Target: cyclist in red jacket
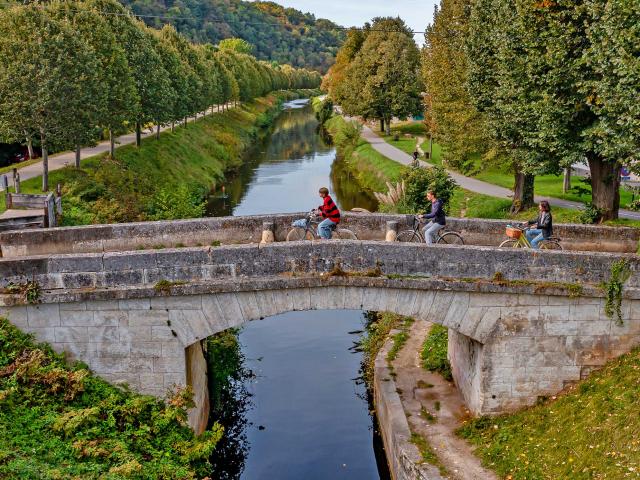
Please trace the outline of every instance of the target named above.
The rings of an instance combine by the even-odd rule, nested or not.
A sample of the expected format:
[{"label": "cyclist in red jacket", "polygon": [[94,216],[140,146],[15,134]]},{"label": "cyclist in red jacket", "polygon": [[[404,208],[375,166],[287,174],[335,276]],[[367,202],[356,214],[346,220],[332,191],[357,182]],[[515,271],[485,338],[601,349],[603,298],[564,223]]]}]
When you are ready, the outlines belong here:
[{"label": "cyclist in red jacket", "polygon": [[329,194],[329,190],[325,187],[319,188],[319,194],[323,201],[323,205],[318,207],[318,213],[325,219],[318,226],[318,234],[321,239],[331,239],[333,229],[335,229],[340,220],[340,213],[335,203]]}]

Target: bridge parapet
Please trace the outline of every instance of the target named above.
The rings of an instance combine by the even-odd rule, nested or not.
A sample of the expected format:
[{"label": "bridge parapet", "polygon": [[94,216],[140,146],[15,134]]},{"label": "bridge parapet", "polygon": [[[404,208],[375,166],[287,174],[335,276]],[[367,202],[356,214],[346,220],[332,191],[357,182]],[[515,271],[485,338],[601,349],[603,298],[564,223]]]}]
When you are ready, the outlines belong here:
[{"label": "bridge parapet", "polygon": [[[209,245],[213,243],[232,244],[257,243],[261,240],[263,221],[268,220],[274,223],[275,241],[283,241],[294,219],[301,218],[303,213],[256,216],[208,218],[198,219],[56,228],[43,231],[20,231],[0,233],[0,246],[4,258],[45,254],[78,253],[89,253],[138,250],[142,248]],[[640,229],[621,227],[607,227],[588,225],[567,225],[559,224],[554,226],[556,234],[562,238],[566,249],[590,251],[635,253],[640,238]],[[504,238],[504,232],[507,221],[500,220],[448,218],[450,228],[463,234],[467,244],[476,245],[497,246]],[[407,227],[407,215],[359,214],[346,212],[344,216],[344,225],[353,230],[360,240],[385,240],[387,221],[397,221],[401,230]]]}]

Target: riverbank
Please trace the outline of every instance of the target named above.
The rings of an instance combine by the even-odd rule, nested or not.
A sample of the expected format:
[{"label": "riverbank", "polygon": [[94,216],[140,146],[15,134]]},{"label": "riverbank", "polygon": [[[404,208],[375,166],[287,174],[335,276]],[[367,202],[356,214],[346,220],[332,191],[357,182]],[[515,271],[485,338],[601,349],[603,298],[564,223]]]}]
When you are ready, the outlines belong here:
[{"label": "riverbank", "polygon": [[[284,101],[309,95],[310,91],[276,92],[222,113],[208,116],[161,133],[159,141],[152,137],[144,139],[140,148],[130,145],[121,146],[116,151],[116,159],[109,159],[105,153],[83,160],[80,169],[68,167],[50,173],[50,185],[63,185],[63,225],[79,225],[97,223],[116,223],[160,219],[199,217],[204,213],[204,198],[213,185],[224,181],[225,175],[238,169],[255,144],[267,134]],[[23,193],[37,193],[40,187],[40,178],[36,177],[22,183]]]},{"label": "riverbank", "polygon": [[186,411],[190,402],[188,394],[178,393],[166,402],[120,389],[93,375],[81,364],[70,366],[47,345],[34,343],[32,339],[4,319],[0,317],[0,478],[29,480],[75,478],[91,479],[104,478],[137,478],[182,479],[202,478],[210,472],[209,456],[222,436],[222,429],[215,423],[202,435],[197,438],[186,423]]}]

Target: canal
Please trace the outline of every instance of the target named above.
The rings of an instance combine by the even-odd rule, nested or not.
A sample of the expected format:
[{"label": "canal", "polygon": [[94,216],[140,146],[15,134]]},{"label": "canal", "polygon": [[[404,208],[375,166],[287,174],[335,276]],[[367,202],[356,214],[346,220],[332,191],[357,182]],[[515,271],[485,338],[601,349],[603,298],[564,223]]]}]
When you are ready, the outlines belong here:
[{"label": "canal", "polygon": [[[340,479],[387,480],[389,476],[381,440],[378,436],[370,398],[361,377],[363,356],[356,346],[367,323],[363,311],[329,311],[292,312],[249,323],[240,330],[215,341],[217,345],[238,341],[236,349],[212,347],[210,369],[234,370],[232,377],[219,398],[212,399],[212,416],[225,426],[226,435],[212,461],[214,468],[211,478],[252,480],[265,479],[292,480]],[[318,124],[307,101],[288,102],[276,121],[271,134],[258,146],[248,162],[222,186],[211,192],[206,211],[210,216],[247,215],[307,211],[319,205],[318,188],[327,185],[339,207],[344,211],[357,207],[374,210],[378,207],[375,198],[360,187],[336,155],[335,149],[317,131]],[[209,375],[210,385],[220,380]]]}]

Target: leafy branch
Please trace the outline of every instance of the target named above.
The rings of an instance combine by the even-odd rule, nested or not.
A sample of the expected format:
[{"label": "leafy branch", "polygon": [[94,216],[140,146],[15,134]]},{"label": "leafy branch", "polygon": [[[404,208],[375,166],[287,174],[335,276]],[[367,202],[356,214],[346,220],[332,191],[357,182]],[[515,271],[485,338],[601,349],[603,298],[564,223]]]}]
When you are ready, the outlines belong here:
[{"label": "leafy branch", "polygon": [[611,269],[611,275],[608,282],[604,282],[601,286],[605,293],[606,302],[605,303],[605,314],[610,318],[616,318],[617,324],[622,325],[623,323],[621,307],[623,290],[624,283],[631,277],[631,270],[628,262],[625,258],[612,264]]}]

